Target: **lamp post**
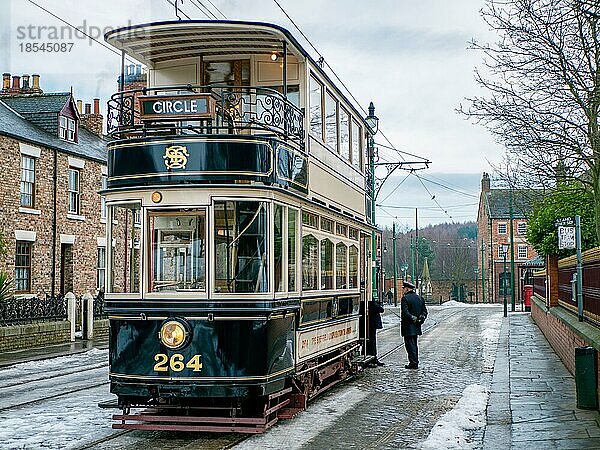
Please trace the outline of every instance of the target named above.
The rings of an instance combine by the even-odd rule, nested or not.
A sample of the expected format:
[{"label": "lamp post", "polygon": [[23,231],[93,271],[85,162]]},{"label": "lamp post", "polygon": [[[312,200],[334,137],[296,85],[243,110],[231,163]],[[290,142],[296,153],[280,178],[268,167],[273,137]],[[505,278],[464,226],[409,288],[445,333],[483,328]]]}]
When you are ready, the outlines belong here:
[{"label": "lamp post", "polygon": [[373,227],[372,236],[372,298],[376,301],[378,297],[377,289],[376,270],[376,259],[377,255],[375,226],[376,228],[375,215],[375,153],[374,136],[377,132],[379,119],[375,115],[375,108],[372,101],[368,108],[368,115],[365,119],[368,129],[368,147],[370,170],[370,190],[371,212],[371,223]]},{"label": "lamp post", "polygon": [[396,253],[396,228],[395,223],[394,221],[392,231],[393,235],[392,240],[393,238],[393,266],[394,284],[394,288],[393,292],[394,298],[394,306],[397,306],[397,276]]},{"label": "lamp post", "polygon": [[477,305],[478,301],[478,276],[479,270],[476,266],[476,268],[474,268],[475,278],[475,284],[476,282],[475,291],[475,302]]},{"label": "lamp post", "polygon": [[509,245],[503,243],[501,246],[503,258],[503,274],[502,279],[503,301],[503,313],[504,317],[507,317],[507,304],[506,281],[506,261]]}]

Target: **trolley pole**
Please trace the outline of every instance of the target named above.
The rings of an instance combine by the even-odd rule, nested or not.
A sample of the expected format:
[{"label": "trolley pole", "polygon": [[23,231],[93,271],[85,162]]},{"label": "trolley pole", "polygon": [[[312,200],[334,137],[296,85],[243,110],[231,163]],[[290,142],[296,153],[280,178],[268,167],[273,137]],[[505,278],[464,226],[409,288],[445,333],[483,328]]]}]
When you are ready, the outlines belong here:
[{"label": "trolley pole", "polygon": [[393,268],[394,284],[394,288],[393,292],[394,296],[394,306],[397,306],[397,274],[396,251],[396,226],[394,221],[392,230],[393,234]]}]

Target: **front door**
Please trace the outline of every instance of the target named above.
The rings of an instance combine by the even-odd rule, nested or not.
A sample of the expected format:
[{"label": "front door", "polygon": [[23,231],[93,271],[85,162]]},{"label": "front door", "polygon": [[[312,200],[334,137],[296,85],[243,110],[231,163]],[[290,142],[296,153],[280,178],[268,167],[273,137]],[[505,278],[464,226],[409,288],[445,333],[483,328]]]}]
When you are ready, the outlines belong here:
[{"label": "front door", "polygon": [[73,279],[73,248],[72,244],[61,244],[61,255],[60,278],[60,294],[64,295],[69,292],[74,292]]}]

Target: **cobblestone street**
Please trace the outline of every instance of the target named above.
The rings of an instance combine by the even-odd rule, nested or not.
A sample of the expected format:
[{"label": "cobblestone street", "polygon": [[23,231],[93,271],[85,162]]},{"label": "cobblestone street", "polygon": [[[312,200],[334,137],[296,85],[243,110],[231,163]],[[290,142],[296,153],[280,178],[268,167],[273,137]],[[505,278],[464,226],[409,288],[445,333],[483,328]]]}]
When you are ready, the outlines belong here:
[{"label": "cobblestone street", "polygon": [[[387,327],[379,335],[379,353],[383,355],[397,348],[383,359],[386,365],[377,369],[367,369],[366,375],[355,382],[343,385],[316,402],[305,412],[292,421],[282,423],[263,435],[250,438],[236,448],[302,449],[372,448],[391,449],[417,447],[425,440],[440,417],[454,407],[466,387],[473,384],[487,387],[490,383],[503,312],[498,307],[479,307],[431,308],[425,334],[420,340],[420,365],[417,371],[404,369],[407,359],[404,347],[396,348],[402,342],[398,326]],[[483,429],[459,444],[464,448],[479,447],[483,438]],[[398,314],[399,310],[387,307],[385,314]]]}]

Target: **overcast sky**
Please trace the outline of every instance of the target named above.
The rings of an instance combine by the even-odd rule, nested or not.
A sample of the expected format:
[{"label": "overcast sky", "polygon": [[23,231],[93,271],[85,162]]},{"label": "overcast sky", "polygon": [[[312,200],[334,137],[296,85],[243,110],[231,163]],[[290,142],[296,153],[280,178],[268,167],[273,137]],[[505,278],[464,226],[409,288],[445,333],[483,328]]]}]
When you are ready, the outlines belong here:
[{"label": "overcast sky", "polygon": [[[389,179],[377,201],[390,207],[378,210],[378,222],[388,226],[395,216],[400,223],[415,223],[405,212],[416,206],[422,207],[420,224],[474,220],[481,172],[490,170],[489,164],[499,161],[502,150],[483,128],[471,124],[453,111],[466,97],[481,93],[473,79],[473,70],[480,62],[480,55],[466,49],[471,38],[491,42],[497,37],[489,32],[479,14],[484,0],[381,0],[373,1],[341,0],[278,0],[346,84],[365,109],[370,101],[374,102],[382,131],[397,148],[432,160],[431,170],[422,172],[427,190],[413,174],[383,202],[383,198],[406,177],[402,172]],[[88,40],[50,35],[64,24],[25,0],[0,0],[0,71],[19,74],[40,73],[42,88],[47,92],[73,89],[76,97],[88,102],[97,95],[104,102],[115,91],[120,62],[119,56]],[[88,33],[99,36],[109,29],[129,24],[174,18],[172,6],[165,0],[33,0],[76,27],[84,27]],[[314,57],[318,57],[272,0],[211,0],[229,19],[273,22],[289,29]],[[74,43],[69,53],[25,52],[27,43]],[[206,18],[197,7],[198,0],[183,0],[182,9],[193,18]],[[397,159],[390,150],[379,149],[383,159]],[[432,180],[462,192],[458,193],[433,184]],[[218,15],[208,0],[201,0]],[[380,133],[375,140],[387,144]],[[434,195],[442,210],[432,199]]]}]

